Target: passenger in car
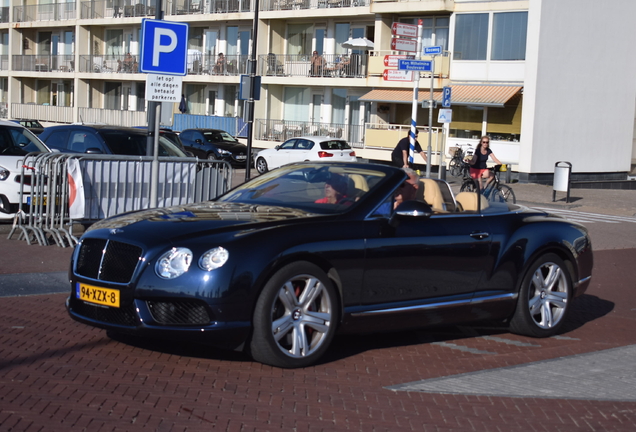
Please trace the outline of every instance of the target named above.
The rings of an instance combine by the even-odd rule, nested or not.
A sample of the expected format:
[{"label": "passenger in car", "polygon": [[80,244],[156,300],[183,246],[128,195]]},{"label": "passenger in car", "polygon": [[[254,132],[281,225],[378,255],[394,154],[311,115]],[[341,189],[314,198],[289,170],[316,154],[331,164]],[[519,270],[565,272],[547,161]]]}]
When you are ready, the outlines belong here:
[{"label": "passenger in car", "polygon": [[400,204],[405,201],[411,200],[415,200],[417,192],[419,181],[419,177],[413,169],[409,168],[402,168],[409,178],[397,189],[394,202],[394,210]]},{"label": "passenger in car", "polygon": [[325,197],[317,200],[316,199],[315,203],[320,203],[337,204],[346,197],[347,187],[348,187],[346,179],[341,175],[332,173],[329,179],[325,183],[324,187]]}]

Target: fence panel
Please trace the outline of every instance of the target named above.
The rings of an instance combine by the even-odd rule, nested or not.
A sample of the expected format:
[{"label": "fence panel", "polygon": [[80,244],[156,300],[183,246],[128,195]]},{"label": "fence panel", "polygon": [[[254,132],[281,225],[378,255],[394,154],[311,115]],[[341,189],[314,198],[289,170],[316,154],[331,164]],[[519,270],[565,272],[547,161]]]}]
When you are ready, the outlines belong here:
[{"label": "fence panel", "polygon": [[[8,238],[16,233],[30,244],[35,241],[41,245],[54,243],[62,247],[74,245],[79,239],[71,232],[74,224],[89,225],[101,219],[125,212],[148,209],[150,205],[150,189],[152,157],[128,157],[105,155],[84,155],[53,153],[34,156],[25,161],[22,172],[31,171],[33,179],[29,194],[22,185],[22,200],[30,206],[28,212],[20,214]],[[159,207],[176,206],[213,199],[231,188],[232,168],[226,161],[199,161],[194,158],[159,158],[159,180],[157,194]]]}]

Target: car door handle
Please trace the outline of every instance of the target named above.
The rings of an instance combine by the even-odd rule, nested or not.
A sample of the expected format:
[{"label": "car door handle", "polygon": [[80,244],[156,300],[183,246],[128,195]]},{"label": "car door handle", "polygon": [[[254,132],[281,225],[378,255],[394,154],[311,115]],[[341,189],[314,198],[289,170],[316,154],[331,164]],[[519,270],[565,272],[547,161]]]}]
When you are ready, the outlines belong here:
[{"label": "car door handle", "polygon": [[485,232],[474,232],[470,234],[471,237],[476,239],[481,240],[485,238],[489,237],[489,233]]}]

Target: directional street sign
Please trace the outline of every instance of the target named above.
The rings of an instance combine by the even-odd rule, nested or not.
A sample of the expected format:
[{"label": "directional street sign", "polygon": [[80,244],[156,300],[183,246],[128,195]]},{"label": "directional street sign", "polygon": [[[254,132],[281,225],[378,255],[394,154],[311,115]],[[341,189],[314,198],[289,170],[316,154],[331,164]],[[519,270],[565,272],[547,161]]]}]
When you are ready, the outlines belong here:
[{"label": "directional street sign", "polygon": [[405,39],[393,38],[391,42],[391,49],[397,51],[402,51],[413,52],[417,51],[417,41],[413,39]]},{"label": "directional street sign", "polygon": [[432,71],[432,62],[425,60],[418,60],[400,59],[398,63],[398,69],[402,70],[413,71],[421,71],[428,72]]},{"label": "directional street sign", "polygon": [[417,38],[418,29],[418,25],[406,24],[394,22],[392,25],[392,35],[399,36],[409,37],[413,38]]},{"label": "directional street sign", "polygon": [[188,24],[160,20],[142,19],[142,40],[140,60],[140,72],[166,75],[178,75],[185,76],[187,73],[187,54],[188,32]]},{"label": "directional street sign", "polygon": [[444,88],[443,86],[442,99],[442,107],[446,108],[450,108],[451,106],[451,87],[447,86],[445,86]]},{"label": "directional street sign", "polygon": [[401,59],[414,59],[415,56],[411,55],[385,55],[384,58],[384,66],[387,67],[397,67],[398,65],[398,61]]},{"label": "directional street sign", "polygon": [[441,54],[442,52],[442,47],[440,46],[433,46],[429,47],[425,47],[424,50],[424,54],[429,55],[434,55]]},{"label": "directional street sign", "polygon": [[385,69],[383,73],[383,77],[384,81],[413,81],[413,71],[408,71],[392,69]]}]

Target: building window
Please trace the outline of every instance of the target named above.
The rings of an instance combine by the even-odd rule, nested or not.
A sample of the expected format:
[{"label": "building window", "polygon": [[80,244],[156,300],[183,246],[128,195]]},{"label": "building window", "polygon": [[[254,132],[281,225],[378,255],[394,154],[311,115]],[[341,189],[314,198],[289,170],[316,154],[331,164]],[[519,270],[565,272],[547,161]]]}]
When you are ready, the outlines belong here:
[{"label": "building window", "polygon": [[492,47],[491,60],[525,60],[527,29],[527,12],[511,12],[507,13],[494,13],[493,26]]},{"label": "building window", "polygon": [[284,108],[283,119],[291,121],[306,121],[310,118],[309,107],[311,100],[311,93],[309,88],[295,87],[286,87],[284,91]]},{"label": "building window", "polygon": [[488,29],[489,14],[458,14],[456,17],[455,36],[453,60],[487,60],[487,55]]},{"label": "building window", "polygon": [[311,25],[299,24],[288,24],[287,54],[292,55],[310,55],[312,46],[312,36],[313,26]]},{"label": "building window", "polygon": [[[422,36],[422,47],[437,46],[441,46],[443,50],[448,50],[449,36],[449,24],[450,20],[448,16],[444,16],[440,17],[428,17],[422,18],[423,33]],[[400,19],[401,23],[416,25],[418,25],[418,18],[411,19]]]}]

